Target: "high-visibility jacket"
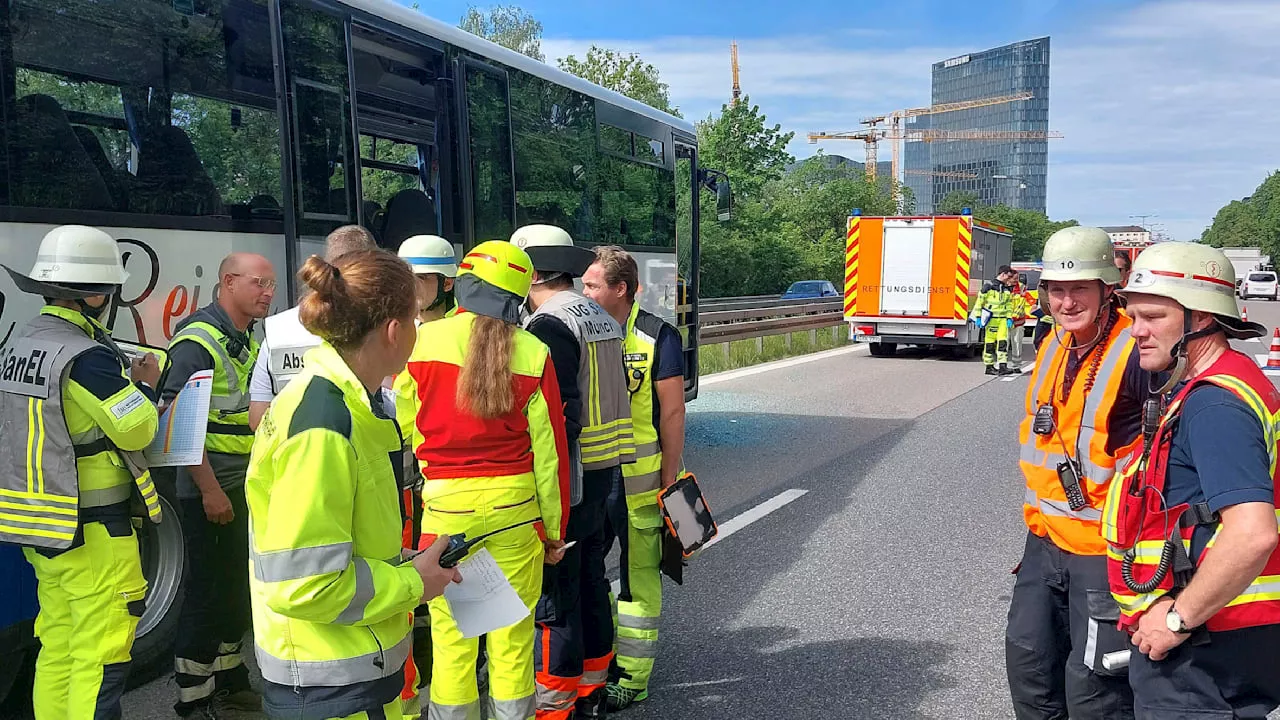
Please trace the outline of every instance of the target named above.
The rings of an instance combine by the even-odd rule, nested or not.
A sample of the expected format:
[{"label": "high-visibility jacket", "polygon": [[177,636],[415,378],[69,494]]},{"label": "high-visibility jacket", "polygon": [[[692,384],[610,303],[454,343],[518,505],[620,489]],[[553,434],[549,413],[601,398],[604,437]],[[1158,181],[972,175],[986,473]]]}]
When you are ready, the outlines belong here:
[{"label": "high-visibility jacket", "polygon": [[[1020,427],[1020,466],[1026,480],[1023,515],[1030,531],[1042,537],[1048,536],[1059,548],[1080,555],[1103,555],[1107,547],[1100,534],[1101,509],[1118,459],[1125,457],[1140,443],[1138,439],[1109,453],[1108,448],[1112,410],[1119,393],[1130,354],[1137,350],[1129,331],[1131,321],[1123,316],[1115,317],[1106,337],[1084,358],[1077,377],[1064,399],[1061,389],[1070,350],[1059,343],[1056,336],[1047,337],[1040,348],[1026,399],[1026,415]],[[1057,469],[1067,459],[1067,453],[1079,463],[1081,487],[1087,506],[1072,510]],[[1054,417],[1054,432],[1038,436],[1032,429],[1038,407],[1052,405]]]},{"label": "high-visibility jacket", "polygon": [[220,328],[210,310],[207,306],[192,315],[170,342],[169,351],[182,342],[196,342],[206,350],[214,360],[212,397],[209,409],[205,443],[205,449],[210,452],[248,456],[253,446],[253,432],[250,428],[248,415],[249,403],[248,385],[259,348],[259,342],[249,334],[246,342],[230,336]]},{"label": "high-visibility jacket", "polygon": [[569,456],[558,383],[548,349],[536,336],[520,328],[514,328],[511,362],[515,399],[513,410],[498,418],[482,419],[457,406],[457,387],[476,316],[464,310],[451,317],[429,323],[433,343],[417,343],[406,367],[417,387],[418,409],[415,420],[417,444],[413,451],[428,485],[423,496],[431,493],[430,484],[438,480],[487,479],[532,475],[547,540],[562,540],[568,520],[569,486]]},{"label": "high-visibility jacket", "polygon": [[[1258,417],[1268,450],[1275,495],[1272,503],[1280,508],[1280,429],[1280,393],[1248,356],[1230,349],[1202,374],[1188,382],[1174,398],[1160,420],[1149,449],[1133,453],[1122,471],[1116,473],[1104,508],[1103,535],[1108,544],[1108,572],[1111,591],[1121,610],[1120,627],[1135,628],[1142,613],[1156,600],[1173,589],[1176,574],[1171,570],[1153,592],[1137,593],[1125,584],[1121,570],[1125,551],[1133,548],[1133,577],[1139,584],[1153,578],[1164,547],[1165,531],[1177,534],[1187,558],[1197,566],[1204,561],[1221,529],[1221,523],[1205,503],[1193,508],[1186,504],[1158,509],[1167,479],[1169,457],[1178,417],[1188,395],[1195,387],[1210,384],[1224,388],[1240,398]],[[1209,631],[1224,631],[1262,625],[1280,624],[1280,548],[1274,550],[1258,577],[1247,588],[1205,623]],[[1214,525],[1214,533],[1199,556],[1192,558],[1192,537],[1199,523]]]},{"label": "high-visibility jacket", "polygon": [[[70,378],[72,366],[85,353],[104,346],[122,358],[104,327],[76,311],[49,305],[0,350],[0,516],[0,541],[60,551],[72,547],[84,511],[128,502],[136,486],[152,521],[160,520],[160,503],[141,452],[153,439],[159,422],[155,404],[133,383],[102,400]],[[127,378],[122,362],[120,374]]]},{"label": "high-visibility jacket", "polygon": [[267,366],[272,386],[273,393],[278,395],[289,382],[302,371],[305,353],[322,342],[320,338],[309,331],[301,324],[299,317],[299,308],[295,307],[265,318],[264,323],[264,341],[259,349],[265,349],[267,353]]},{"label": "high-visibility jacket", "polygon": [[305,368],[272,403],[257,432],[245,487],[250,515],[250,579],[257,660],[268,685],[267,700],[274,705],[313,705],[323,698],[335,703],[326,716],[346,716],[368,706],[371,700],[381,704],[398,696],[403,682],[402,668],[410,654],[411,613],[421,600],[424,585],[412,564],[402,563],[396,453],[402,448],[397,427],[333,347],[326,343],[306,353]]},{"label": "high-visibility jacket", "polygon": [[998,282],[992,282],[987,284],[978,296],[972,311],[974,315],[980,314],[984,309],[989,310],[994,318],[1001,318],[1010,319],[1022,317],[1025,313],[1024,302],[1021,295],[1012,291],[1012,289]]},{"label": "high-visibility jacket", "polygon": [[580,425],[582,429],[578,439],[582,469],[586,471],[610,468],[633,460],[635,453],[630,402],[623,362],[624,329],[599,305],[575,291],[567,290],[558,293],[539,306],[526,322],[526,326],[541,316],[552,316],[562,321],[578,340],[580,353],[577,383],[581,393]]},{"label": "high-visibility jacket", "polygon": [[[395,377],[393,384],[396,407],[396,417],[403,438],[412,456],[412,450],[420,444],[421,438],[416,426],[416,418],[419,406],[417,382],[407,368]],[[415,346],[429,346],[433,341],[435,321],[425,323],[415,319],[417,324]],[[441,319],[455,316],[459,310],[454,306]]]},{"label": "high-visibility jacket", "polygon": [[[622,465],[627,506],[633,513],[640,508],[655,509],[661,486],[662,457],[653,379],[658,336],[665,322],[634,303],[627,323],[624,356],[627,373],[628,388],[631,394],[631,413],[636,451],[634,463]],[[660,521],[655,513],[647,513],[652,519]]]}]

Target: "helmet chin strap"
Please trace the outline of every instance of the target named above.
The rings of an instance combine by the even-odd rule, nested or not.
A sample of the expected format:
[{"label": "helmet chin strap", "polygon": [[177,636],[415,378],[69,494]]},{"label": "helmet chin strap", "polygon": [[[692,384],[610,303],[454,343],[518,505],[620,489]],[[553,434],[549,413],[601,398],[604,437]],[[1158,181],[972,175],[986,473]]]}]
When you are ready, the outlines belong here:
[{"label": "helmet chin strap", "polygon": [[1154,391],[1157,395],[1163,395],[1184,379],[1188,363],[1188,347],[1192,341],[1215,334],[1221,330],[1216,324],[1211,324],[1205,328],[1197,331],[1192,331],[1192,311],[1184,308],[1184,333],[1170,350],[1170,362],[1163,371],[1170,373],[1169,378],[1159,389]]},{"label": "helmet chin strap", "polygon": [[76,298],[75,301],[81,313],[87,317],[95,321],[100,321],[102,316],[106,311],[110,303],[109,299],[100,306],[94,307],[88,304],[84,298]]}]

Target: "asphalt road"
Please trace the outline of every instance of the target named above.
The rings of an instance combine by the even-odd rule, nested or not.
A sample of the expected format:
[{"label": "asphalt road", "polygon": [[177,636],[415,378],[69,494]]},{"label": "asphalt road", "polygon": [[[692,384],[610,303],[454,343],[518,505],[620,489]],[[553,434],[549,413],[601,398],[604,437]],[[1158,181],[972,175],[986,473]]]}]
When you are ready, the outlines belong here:
[{"label": "asphalt road", "polygon": [[[648,700],[619,715],[631,719],[826,717],[848,718],[1011,718],[1003,662],[1003,627],[1023,535],[1016,437],[1026,379],[999,380],[983,375],[981,364],[908,351],[895,358],[872,358],[860,348],[707,378],[688,415],[686,465],[696,473],[727,536],[692,559],[682,588],[667,581],[660,652]],[[125,696],[127,718],[169,718],[176,690],[169,680],[158,680]],[[1280,325],[1280,303],[1250,300],[1249,317],[1272,328]],[[1251,355],[1267,352],[1266,341],[1236,344]]]}]

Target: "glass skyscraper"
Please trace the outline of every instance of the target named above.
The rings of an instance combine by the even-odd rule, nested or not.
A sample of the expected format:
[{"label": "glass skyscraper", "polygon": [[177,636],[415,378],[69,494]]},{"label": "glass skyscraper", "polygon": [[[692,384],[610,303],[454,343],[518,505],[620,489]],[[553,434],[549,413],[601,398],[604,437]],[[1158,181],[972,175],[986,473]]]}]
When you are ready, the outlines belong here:
[{"label": "glass skyscraper", "polygon": [[[908,119],[905,130],[961,131],[968,130],[1048,132],[1050,38],[1045,37],[960,56],[936,63],[932,66],[932,101],[934,105],[1028,92],[1034,93],[1032,99]],[[1000,204],[1045,212],[1047,191],[1047,139],[1017,140],[908,141],[904,145],[904,167],[909,170],[927,170],[948,175],[931,177],[908,173],[904,181],[915,193],[917,213],[931,213],[951,191],[974,192],[982,204]]]}]

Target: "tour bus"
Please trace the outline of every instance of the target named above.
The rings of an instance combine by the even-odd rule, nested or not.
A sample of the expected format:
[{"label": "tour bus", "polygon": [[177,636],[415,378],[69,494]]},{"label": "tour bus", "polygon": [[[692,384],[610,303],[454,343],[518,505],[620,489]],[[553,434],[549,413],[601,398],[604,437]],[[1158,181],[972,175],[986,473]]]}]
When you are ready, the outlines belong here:
[{"label": "tour bus", "polygon": [[[0,263],[27,273],[44,233],[69,222],[100,227],[121,242],[128,280],[104,318],[116,337],[163,348],[181,320],[212,299],[218,262],[231,251],[261,252],[275,263],[280,285],[272,312],[287,308],[299,295],[294,272],[334,227],[359,222],[390,250],[411,234],[433,233],[452,240],[459,255],[481,241],[505,238],[528,222],[557,225],[583,245],[617,244],[635,253],[640,264],[641,306],[681,326],[686,345],[686,395],[696,397],[700,188],[712,193],[721,220],[732,203],[726,176],[700,167],[693,124],[385,0],[4,0],[0,13]],[[134,655],[141,667],[164,661],[181,599],[184,553],[171,488],[162,485],[164,522],[144,525],[140,543],[150,589]],[[22,593],[0,593],[0,618],[25,615],[26,628],[3,628],[28,640],[0,648],[0,694],[31,656],[29,582]],[[17,292],[7,276],[0,273],[0,345],[40,308],[41,299]]]}]

